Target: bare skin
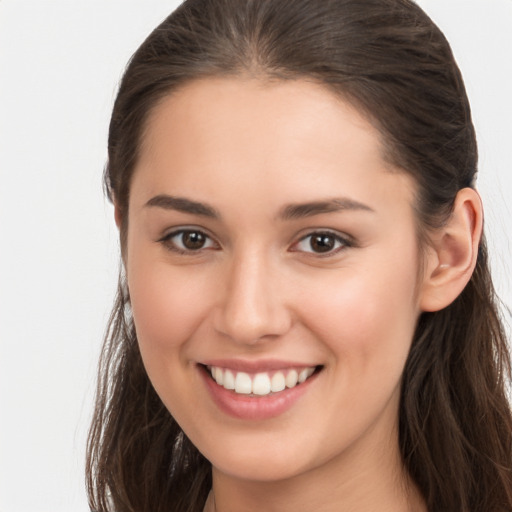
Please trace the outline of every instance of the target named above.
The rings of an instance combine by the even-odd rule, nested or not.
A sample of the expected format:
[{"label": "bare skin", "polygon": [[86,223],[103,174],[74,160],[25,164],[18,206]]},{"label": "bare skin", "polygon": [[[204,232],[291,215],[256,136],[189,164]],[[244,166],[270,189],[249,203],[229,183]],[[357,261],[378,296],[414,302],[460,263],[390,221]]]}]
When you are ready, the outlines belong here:
[{"label": "bare skin", "polygon": [[[319,85],[303,81],[270,83],[253,79],[221,78],[191,83],[160,103],[150,118],[130,194],[126,269],[134,318],[144,364],[156,391],[193,443],[213,465],[213,492],[206,508],[221,512],[250,511],[309,512],[425,511],[423,500],[402,469],[397,432],[400,379],[420,312],[439,309],[455,298],[470,276],[482,221],[477,193],[464,192],[457,203],[453,222],[434,238],[436,245],[420,260],[414,212],[414,182],[402,172],[391,168],[383,157],[379,132],[352,107]],[[304,391],[270,414],[266,407],[257,405],[249,415],[240,402],[240,393],[219,388],[208,373],[215,364],[236,373],[242,365],[270,375],[282,364],[284,374],[292,366],[316,369],[313,377],[300,385]],[[272,399],[250,396],[259,405]],[[221,408],[217,395],[229,405]]]}]

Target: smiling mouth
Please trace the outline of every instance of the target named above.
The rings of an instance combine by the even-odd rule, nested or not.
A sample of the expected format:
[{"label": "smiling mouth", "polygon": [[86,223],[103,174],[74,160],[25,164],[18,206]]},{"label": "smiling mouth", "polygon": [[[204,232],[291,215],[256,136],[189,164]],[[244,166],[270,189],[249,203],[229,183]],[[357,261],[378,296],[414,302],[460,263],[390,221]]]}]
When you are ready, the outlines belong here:
[{"label": "smiling mouth", "polygon": [[221,387],[237,394],[252,397],[260,397],[272,395],[279,393],[287,389],[292,389],[304,383],[315,374],[321,371],[323,366],[314,366],[295,368],[291,368],[269,372],[250,373],[223,368],[218,366],[203,366],[212,379]]}]

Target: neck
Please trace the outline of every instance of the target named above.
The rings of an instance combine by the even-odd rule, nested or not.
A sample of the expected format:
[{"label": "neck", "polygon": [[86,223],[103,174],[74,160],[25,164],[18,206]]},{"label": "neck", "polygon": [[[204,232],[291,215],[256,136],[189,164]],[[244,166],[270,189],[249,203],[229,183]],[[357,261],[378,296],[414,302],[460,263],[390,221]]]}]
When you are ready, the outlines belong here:
[{"label": "neck", "polygon": [[241,510],[248,512],[308,512],[312,510],[319,512],[336,512],[343,510],[354,512],[366,512],[370,510],[379,510],[379,512],[426,512],[425,504],[419,492],[403,468],[398,448],[398,435],[393,440],[374,446],[365,446],[363,455],[356,447],[336,458],[312,470],[277,481],[251,481],[237,478],[213,468],[213,489],[208,512],[237,512]]}]

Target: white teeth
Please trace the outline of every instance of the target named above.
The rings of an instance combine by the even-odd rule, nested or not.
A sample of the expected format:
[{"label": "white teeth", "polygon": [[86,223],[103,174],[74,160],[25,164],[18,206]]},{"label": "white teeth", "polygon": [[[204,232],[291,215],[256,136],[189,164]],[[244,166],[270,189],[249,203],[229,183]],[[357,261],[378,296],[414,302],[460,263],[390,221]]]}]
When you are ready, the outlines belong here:
[{"label": "white teeth", "polygon": [[274,392],[278,392],[284,390],[286,386],[284,374],[281,372],[276,372],[273,376],[271,380],[271,391]]},{"label": "white teeth", "polygon": [[264,373],[258,373],[254,378],[252,385],[252,392],[257,395],[268,395],[271,390],[271,382],[268,374]]},{"label": "white teeth", "polygon": [[252,394],[252,383],[251,378],[248,374],[243,372],[239,372],[236,376],[235,381],[235,392],[241,394]]},{"label": "white teeth", "polygon": [[285,380],[287,388],[291,388],[297,385],[298,379],[298,374],[296,370],[292,370],[287,373],[286,380]]},{"label": "white teeth", "polygon": [[298,381],[299,383],[303,383],[307,378],[307,369],[303,369],[305,370],[301,370],[298,376]]},{"label": "white teeth", "polygon": [[218,384],[222,386],[223,384],[223,373],[224,373],[221,368],[217,367],[214,367],[213,370],[213,376],[217,383]]},{"label": "white teeth", "polygon": [[298,379],[299,383],[302,383],[310,377],[314,371],[314,369],[310,368],[305,368],[307,369],[303,369],[299,374]]},{"label": "white teeth", "polygon": [[302,383],[314,373],[314,368],[306,368],[302,370],[301,370],[298,376],[298,382],[301,383]]},{"label": "white teeth", "polygon": [[[230,370],[225,370],[224,373],[224,379],[223,387],[228,390],[234,390],[235,388],[235,378],[233,374]],[[221,371],[223,370],[219,368]]]},{"label": "white teeth", "polygon": [[237,394],[265,396],[272,392],[277,393],[287,388],[292,388],[306,381],[315,372],[315,367],[310,367],[299,369],[284,370],[273,373],[272,377],[266,372],[262,372],[252,375],[245,372],[237,372],[219,367],[209,367],[212,378],[221,386],[228,390],[234,390]]}]

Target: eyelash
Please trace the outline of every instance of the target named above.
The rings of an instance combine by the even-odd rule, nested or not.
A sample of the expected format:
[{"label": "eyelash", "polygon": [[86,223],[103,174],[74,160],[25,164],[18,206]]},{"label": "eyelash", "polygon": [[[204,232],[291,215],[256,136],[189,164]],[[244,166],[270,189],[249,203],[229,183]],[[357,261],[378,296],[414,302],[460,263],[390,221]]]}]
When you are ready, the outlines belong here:
[{"label": "eyelash", "polygon": [[[300,252],[308,254],[312,254],[318,257],[328,257],[336,254],[346,248],[353,247],[354,243],[347,237],[344,237],[337,233],[326,230],[317,230],[309,233],[301,238],[290,247],[290,252]],[[221,246],[216,242],[210,236],[200,229],[194,229],[180,229],[167,234],[157,241],[161,243],[169,250],[179,254],[189,256],[197,254],[204,250],[218,250]],[[313,237],[323,237],[325,242],[327,238],[333,241],[333,247],[324,252],[311,250],[301,250],[296,248],[301,244],[304,243],[309,239],[309,247],[312,249]],[[187,234],[194,234],[204,238],[208,246],[202,246],[195,249],[186,248],[183,243],[183,236]],[[173,240],[181,236],[181,247]]]},{"label": "eyelash", "polygon": [[[190,228],[191,229],[180,229],[167,234],[157,241],[164,245],[169,250],[184,255],[193,255],[198,253],[203,250],[217,249],[219,246],[211,237],[202,230]],[[211,246],[207,247],[202,246],[196,249],[187,248],[183,246],[183,238],[181,238],[181,245],[184,247],[180,247],[172,240],[176,238],[188,234],[195,234],[200,236],[211,243]]]},{"label": "eyelash", "polygon": [[[327,257],[334,256],[344,249],[355,246],[354,244],[348,237],[344,237],[339,234],[338,233],[326,230],[320,230],[311,232],[300,238],[297,242],[292,245],[292,252],[302,252],[308,254],[313,254],[317,257]],[[313,250],[310,251],[306,250],[298,250],[295,248],[309,239],[309,247],[312,248],[311,243],[312,245],[314,237],[321,238],[328,238],[334,241],[334,247],[325,252],[317,252]]]}]

